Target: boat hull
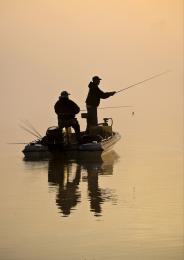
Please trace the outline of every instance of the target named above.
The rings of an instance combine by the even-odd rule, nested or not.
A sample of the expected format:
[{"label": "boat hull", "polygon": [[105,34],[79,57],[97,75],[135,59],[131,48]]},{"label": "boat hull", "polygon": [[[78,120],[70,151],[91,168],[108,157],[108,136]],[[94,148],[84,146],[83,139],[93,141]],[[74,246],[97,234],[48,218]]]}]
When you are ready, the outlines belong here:
[{"label": "boat hull", "polygon": [[81,144],[57,145],[48,146],[36,143],[31,143],[25,146],[25,147],[22,151],[25,157],[33,157],[33,156],[37,157],[41,156],[46,157],[50,155],[51,153],[55,152],[59,152],[64,153],[73,151],[84,152],[99,152],[108,151],[112,149],[115,144],[119,141],[121,137],[118,132],[114,132],[112,136],[111,136],[106,139],[104,139],[100,142],[98,142],[94,141],[89,143]]}]

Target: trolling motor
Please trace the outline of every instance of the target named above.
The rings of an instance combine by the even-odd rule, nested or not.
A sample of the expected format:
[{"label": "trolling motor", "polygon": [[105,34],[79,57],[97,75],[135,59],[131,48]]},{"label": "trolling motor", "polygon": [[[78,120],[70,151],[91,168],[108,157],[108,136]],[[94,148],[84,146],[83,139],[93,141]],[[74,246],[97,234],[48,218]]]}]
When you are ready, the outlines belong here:
[{"label": "trolling motor", "polygon": [[[111,120],[111,122],[110,126],[114,125],[113,124],[113,119],[111,118],[103,118],[104,122],[102,123],[97,124],[100,125],[108,126],[108,121]],[[87,119],[88,113],[81,113],[81,118],[83,118]]]},{"label": "trolling motor", "polygon": [[111,118],[103,118],[104,122],[101,124],[104,126],[109,126],[108,122],[110,119],[111,123],[110,126],[114,125],[113,124],[113,119]]}]

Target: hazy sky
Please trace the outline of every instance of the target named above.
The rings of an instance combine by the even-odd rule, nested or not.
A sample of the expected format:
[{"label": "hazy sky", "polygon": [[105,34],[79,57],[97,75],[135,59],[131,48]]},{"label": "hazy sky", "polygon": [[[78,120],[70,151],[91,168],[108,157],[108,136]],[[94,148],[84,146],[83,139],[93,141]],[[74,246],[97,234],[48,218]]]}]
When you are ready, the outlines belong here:
[{"label": "hazy sky", "polygon": [[101,104],[110,105],[142,104],[143,100],[149,104],[149,98],[162,98],[168,95],[167,100],[174,100],[172,105],[178,103],[182,103],[181,95],[182,77],[182,48],[183,44],[182,37],[183,26],[182,17],[182,0],[69,0],[0,0],[0,50],[1,54],[0,65],[1,114],[2,132],[6,136],[8,130],[14,129],[21,118],[27,118],[40,127],[44,128],[55,123],[56,117],[53,111],[53,106],[61,90],[67,90],[72,93],[72,98],[80,105],[81,109],[85,107],[85,100],[87,92],[87,86],[92,76],[96,74],[103,78],[101,86],[105,90],[117,90],[148,77],[168,69],[172,70],[171,74],[165,78],[149,83],[166,86],[162,89],[145,91],[143,96],[143,90],[130,91],[124,95],[115,96],[110,100]]}]

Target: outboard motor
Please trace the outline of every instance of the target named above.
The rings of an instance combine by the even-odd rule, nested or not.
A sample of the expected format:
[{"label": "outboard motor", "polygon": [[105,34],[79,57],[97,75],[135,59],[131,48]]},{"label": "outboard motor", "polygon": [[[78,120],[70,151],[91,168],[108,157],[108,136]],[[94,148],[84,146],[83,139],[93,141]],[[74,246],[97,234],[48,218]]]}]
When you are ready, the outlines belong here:
[{"label": "outboard motor", "polygon": [[48,146],[58,144],[62,144],[63,142],[63,136],[60,132],[58,127],[52,126],[54,127],[49,127],[46,132],[46,134],[42,139],[42,141],[41,141],[43,145],[47,145]]}]

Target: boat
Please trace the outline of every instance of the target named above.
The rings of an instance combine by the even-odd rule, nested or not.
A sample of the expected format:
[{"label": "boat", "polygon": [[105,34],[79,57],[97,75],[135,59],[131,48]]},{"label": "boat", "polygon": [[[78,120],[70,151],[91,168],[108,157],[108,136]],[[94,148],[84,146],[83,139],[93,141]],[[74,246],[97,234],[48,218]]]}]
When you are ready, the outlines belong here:
[{"label": "boat", "polygon": [[57,126],[53,126],[48,128],[45,136],[37,140],[35,140],[27,144],[22,151],[26,159],[30,157],[44,156],[42,157],[48,156],[52,153],[58,152],[62,153],[71,152],[96,152],[100,153],[102,152],[111,150],[114,146],[120,139],[121,137],[119,133],[112,130],[113,121],[112,118],[103,118],[104,122],[99,124],[97,126],[90,128],[89,133],[81,132],[81,141],[79,144],[76,140],[75,135],[76,134],[71,132],[71,128],[66,128],[61,136],[60,131]]}]

